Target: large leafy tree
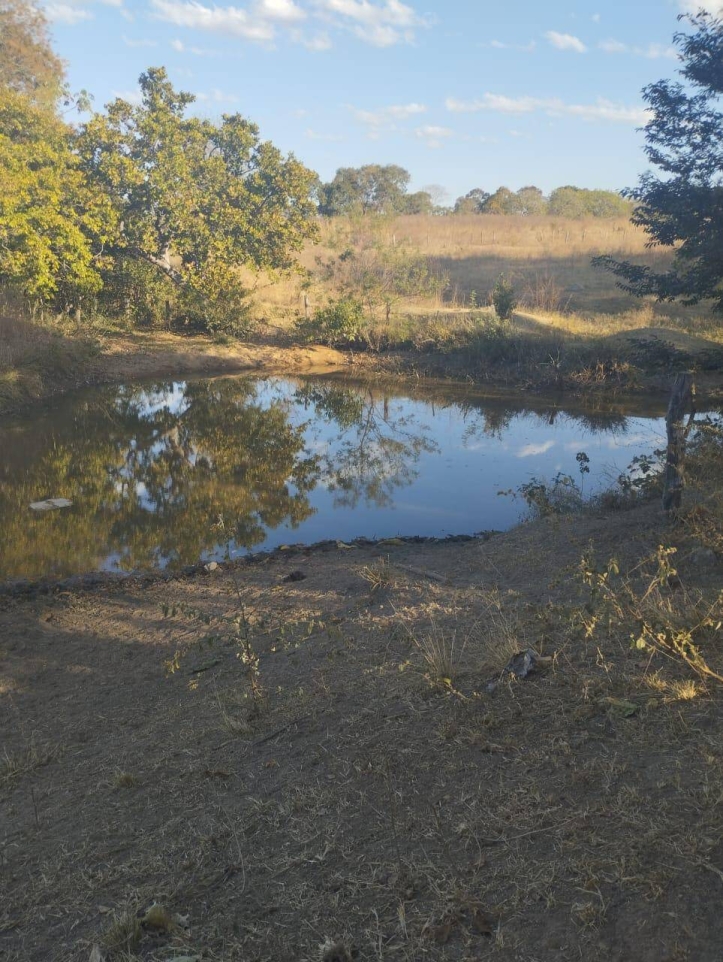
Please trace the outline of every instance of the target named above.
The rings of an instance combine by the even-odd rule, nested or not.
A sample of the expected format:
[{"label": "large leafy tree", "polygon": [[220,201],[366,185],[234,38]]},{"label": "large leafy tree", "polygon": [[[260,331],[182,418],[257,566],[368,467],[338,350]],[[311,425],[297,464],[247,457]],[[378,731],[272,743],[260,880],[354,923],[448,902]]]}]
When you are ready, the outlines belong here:
[{"label": "large leafy tree", "polygon": [[258,127],[237,114],[224,115],[220,124],[186,115],[194,96],[174,90],[162,68],[152,68],[140,76],[141,103],[136,106],[120,98],[108,105],[106,114],[96,114],[83,128],[78,145],[85,173],[111,200],[121,229],[108,249],[117,261],[138,261],[173,284],[186,311],[191,304],[208,327],[221,326],[221,319],[242,305],[246,291],[240,268],[269,272],[286,271],[296,267],[295,255],[316,232],[315,209],[311,196],[316,176],[292,156],[284,156],[271,143],[260,140]]},{"label": "large leafy tree", "polygon": [[694,29],[692,33],[676,33],[674,42],[680,53],[682,82],[663,80],[644,88],[643,96],[651,111],[651,117],[645,128],[646,143],[645,151],[650,162],[661,173],[649,172],[641,176],[638,186],[626,193],[637,203],[632,219],[648,233],[650,248],[673,248],[672,266],[666,272],[604,256],[596,261],[616,273],[622,288],[638,296],[653,295],[662,300],[680,299],[687,305],[710,299],[716,310],[723,313],[723,113],[720,108],[720,99],[723,94],[723,20],[707,13],[684,17]]},{"label": "large leafy tree", "polygon": [[113,232],[114,214],[103,195],[88,184],[72,148],[72,130],[50,110],[33,102],[26,96],[12,89],[0,87],[0,282],[15,288],[36,304],[54,300],[64,307],[76,304],[84,295],[99,290],[102,251]]},{"label": "large leafy tree", "polygon": [[319,210],[323,215],[330,216],[357,214],[387,214],[404,212],[407,198],[407,191],[411,177],[408,171],[397,165],[379,165],[375,164],[354,168],[340,168],[331,182],[319,188]]},{"label": "large leafy tree", "polygon": [[83,295],[99,289],[101,252],[113,227],[112,210],[88,183],[73,151],[73,131],[57,114],[57,102],[64,90],[63,66],[50,47],[45,17],[32,0],[0,0],[0,283],[13,288],[37,305],[53,300],[66,307],[73,302],[77,307]]},{"label": "large leafy tree", "polygon": [[62,91],[64,82],[64,70],[62,62],[53,51],[49,40],[47,20],[41,9],[31,0],[0,0],[0,88],[6,88],[25,95],[34,103],[52,107]]}]

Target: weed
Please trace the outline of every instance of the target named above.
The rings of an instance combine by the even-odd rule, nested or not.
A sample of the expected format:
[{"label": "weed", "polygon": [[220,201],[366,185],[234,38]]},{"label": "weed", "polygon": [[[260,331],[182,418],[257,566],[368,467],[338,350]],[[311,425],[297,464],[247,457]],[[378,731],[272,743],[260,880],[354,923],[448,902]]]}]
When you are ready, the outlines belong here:
[{"label": "weed", "polygon": [[388,589],[394,586],[395,581],[393,571],[393,567],[388,559],[381,558],[376,561],[362,568],[360,572],[362,579],[368,583],[371,592],[375,592]]},{"label": "weed", "polygon": [[119,962],[136,951],[140,944],[142,933],[141,923],[135,907],[130,907],[118,912],[111,919],[100,939],[100,947],[111,962]]},{"label": "weed", "polygon": [[139,780],[134,774],[122,771],[118,771],[113,777],[112,784],[115,789],[131,788],[136,786]]},{"label": "weed", "polygon": [[25,775],[47,764],[57,757],[58,751],[55,746],[42,742],[32,733],[26,745],[18,751],[11,753],[6,748],[0,756],[0,784],[12,782]]}]

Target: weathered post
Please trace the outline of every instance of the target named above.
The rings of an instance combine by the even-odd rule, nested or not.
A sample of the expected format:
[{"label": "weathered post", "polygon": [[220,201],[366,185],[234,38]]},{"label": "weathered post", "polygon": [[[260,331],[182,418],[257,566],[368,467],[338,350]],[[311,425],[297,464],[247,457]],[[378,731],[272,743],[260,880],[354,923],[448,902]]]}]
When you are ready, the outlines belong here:
[{"label": "weathered post", "polygon": [[[684,482],[684,467],[686,442],[694,414],[694,399],[695,390],[692,375],[688,373],[677,374],[670,400],[666,417],[667,441],[667,452],[664,479],[663,508],[666,512],[677,511],[681,505]],[[688,426],[684,424],[685,415],[690,407],[691,414]]]}]

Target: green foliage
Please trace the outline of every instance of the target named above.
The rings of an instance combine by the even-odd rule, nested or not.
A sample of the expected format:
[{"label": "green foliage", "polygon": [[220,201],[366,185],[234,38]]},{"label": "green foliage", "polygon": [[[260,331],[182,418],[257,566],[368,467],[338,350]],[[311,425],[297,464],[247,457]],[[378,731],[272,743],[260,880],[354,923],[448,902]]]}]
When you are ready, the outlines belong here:
[{"label": "green foliage", "polygon": [[617,192],[602,190],[590,190],[569,186],[556,188],[547,199],[540,189],[534,186],[526,186],[515,192],[506,187],[501,187],[492,194],[477,188],[457,200],[453,209],[454,214],[491,214],[507,216],[535,216],[548,215],[573,218],[594,217],[607,217],[612,218],[629,216],[632,210],[632,204]]},{"label": "green foliage", "polygon": [[403,212],[408,199],[406,193],[411,177],[408,171],[396,165],[365,165],[360,168],[340,168],[331,182],[318,188],[319,204],[319,213],[326,216],[362,214],[387,214]]},{"label": "green foliage", "polygon": [[[516,493],[525,501],[532,513],[533,517],[546,517],[552,515],[570,514],[580,510],[583,505],[582,491],[576,484],[572,477],[562,472],[558,472],[551,482],[533,478],[519,486]],[[500,492],[505,495],[511,492]]]},{"label": "green foliage", "polygon": [[492,292],[492,300],[497,316],[502,320],[507,320],[511,319],[518,302],[516,293],[512,284],[502,275],[500,275]]},{"label": "green foliage", "polygon": [[144,263],[172,282],[178,291],[174,306],[184,324],[210,331],[236,329],[240,317],[245,327],[244,301],[245,293],[239,270],[285,272],[296,268],[295,255],[307,240],[317,235],[311,200],[314,175],[292,156],[284,157],[272,144],[260,141],[258,127],[238,115],[224,115],[220,124],[184,115],[195,98],[172,88],[163,69],[152,68],[140,78],[142,101],[137,107],[119,98],[107,106],[107,114],[96,114],[82,129],[78,144],[83,170],[110,200],[118,227],[108,251],[115,257]]},{"label": "green foliage", "polygon": [[375,318],[382,309],[388,322],[395,304],[402,298],[428,297],[440,294],[447,285],[447,278],[433,269],[426,257],[404,246],[388,246],[374,239],[371,243],[361,244],[358,250],[347,249],[336,259],[319,265],[321,278],[341,293],[343,297],[360,302],[370,318]]},{"label": "green foliage", "polygon": [[0,91],[0,283],[16,288],[28,298],[39,301],[58,300],[63,308],[101,288],[102,253],[116,226],[115,213],[107,200],[86,177],[72,148],[72,131],[49,110],[35,105],[22,94],[6,88]]},{"label": "green foliage", "polygon": [[458,214],[475,214],[482,213],[485,202],[489,199],[491,195],[480,188],[474,188],[465,195],[457,199],[454,205],[453,213]]},{"label": "green foliage", "polygon": [[302,318],[297,321],[297,329],[306,342],[315,342],[337,347],[356,345],[363,341],[363,331],[365,326],[364,309],[362,303],[350,297],[343,297],[336,301],[332,301],[327,307],[317,310],[310,319]]},{"label": "green foliage", "polygon": [[583,189],[572,186],[566,186],[555,189],[550,195],[548,209],[549,215],[571,218],[597,217],[610,218],[630,216],[632,209],[632,204],[621,195],[612,191]]},{"label": "green foliage", "polygon": [[50,44],[47,19],[41,8],[32,0],[0,0],[0,90],[6,90],[25,95],[34,106],[42,106],[52,110],[63,89],[64,77],[64,64],[53,51]]},{"label": "green foliage", "polygon": [[682,300],[685,305],[711,299],[717,312],[723,312],[723,201],[721,141],[720,132],[723,127],[723,112],[720,108],[720,97],[723,92],[723,20],[706,13],[686,17],[696,32],[675,34],[674,44],[678,47],[684,84],[664,79],[643,89],[643,96],[652,114],[645,129],[646,143],[645,151],[651,166],[660,169],[660,176],[650,171],[641,176],[637,187],[626,193],[637,203],[632,220],[649,234],[649,246],[673,249],[673,266],[665,272],[608,257],[596,258],[596,263],[609,269],[618,277],[621,288],[637,296],[653,295],[662,301]]}]

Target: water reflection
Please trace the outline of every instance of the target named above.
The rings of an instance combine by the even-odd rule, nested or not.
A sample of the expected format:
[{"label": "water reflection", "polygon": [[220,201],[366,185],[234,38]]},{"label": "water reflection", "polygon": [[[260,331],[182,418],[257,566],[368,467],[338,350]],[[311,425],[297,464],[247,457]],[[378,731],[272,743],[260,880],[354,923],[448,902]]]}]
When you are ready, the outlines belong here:
[{"label": "water reflection", "polygon": [[[298,540],[361,535],[440,534],[507,526],[515,522],[520,508],[502,505],[494,490],[520,483],[532,467],[541,474],[569,451],[597,445],[600,451],[633,446],[621,465],[659,440],[657,421],[629,417],[627,411],[562,411],[554,405],[484,398],[448,390],[427,391],[334,382],[231,378],[95,390],[60,402],[53,411],[0,429],[0,577],[35,577],[109,568],[128,570],[191,563],[223,553],[213,521],[221,514],[232,528],[234,551]],[[29,503],[58,495],[74,500],[73,508],[39,516],[28,510]]]}]

